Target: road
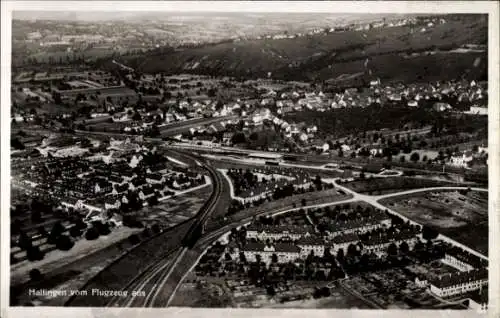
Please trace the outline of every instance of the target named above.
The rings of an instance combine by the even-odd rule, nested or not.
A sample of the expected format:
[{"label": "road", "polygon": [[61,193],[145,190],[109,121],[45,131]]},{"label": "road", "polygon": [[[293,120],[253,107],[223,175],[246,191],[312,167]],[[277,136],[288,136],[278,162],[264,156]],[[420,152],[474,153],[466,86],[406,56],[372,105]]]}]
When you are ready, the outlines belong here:
[{"label": "road", "polygon": [[[418,223],[395,211],[377,202],[386,198],[432,191],[462,190],[468,189],[468,187],[436,187],[422,188],[398,192],[389,194],[373,196],[361,194],[341,185],[337,181],[333,181],[335,186],[353,195],[355,201],[364,201],[381,210],[386,210],[390,213],[399,217],[405,221],[407,221],[411,224],[422,226],[422,224]],[[466,251],[483,259],[488,260],[488,257],[442,234],[439,234],[438,238],[461,248]],[[470,188],[471,190],[484,192],[488,192],[488,189],[482,188]]]}]

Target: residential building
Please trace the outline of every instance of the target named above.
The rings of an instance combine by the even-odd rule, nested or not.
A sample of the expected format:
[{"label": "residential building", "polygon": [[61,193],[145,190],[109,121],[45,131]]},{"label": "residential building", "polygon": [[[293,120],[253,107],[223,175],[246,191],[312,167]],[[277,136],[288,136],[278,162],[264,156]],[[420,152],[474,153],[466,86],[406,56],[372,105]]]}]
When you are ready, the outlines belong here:
[{"label": "residential building", "polygon": [[315,256],[320,256],[324,255],[325,250],[325,246],[326,244],[324,240],[318,237],[314,236],[304,236],[299,239],[296,243],[296,244],[300,249],[300,256],[301,258],[305,258],[312,252]]},{"label": "residential building", "polygon": [[483,268],[481,269],[476,269],[465,272],[460,272],[446,275],[430,280],[430,291],[440,297],[449,297],[481,289],[488,284],[488,270]]},{"label": "residential building", "polygon": [[269,265],[272,262],[273,254],[275,254],[277,258],[277,263],[285,263],[292,262],[296,260],[300,257],[300,248],[292,243],[277,243],[269,245],[262,243],[249,243],[242,249],[248,262],[255,262],[257,259],[257,255],[260,255],[262,261]]}]

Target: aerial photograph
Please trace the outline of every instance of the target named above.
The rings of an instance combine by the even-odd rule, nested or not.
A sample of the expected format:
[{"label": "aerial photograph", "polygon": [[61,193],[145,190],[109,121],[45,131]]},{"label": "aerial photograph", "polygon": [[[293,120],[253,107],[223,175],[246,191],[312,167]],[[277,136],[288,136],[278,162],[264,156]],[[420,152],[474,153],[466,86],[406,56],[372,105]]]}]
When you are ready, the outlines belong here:
[{"label": "aerial photograph", "polygon": [[10,108],[10,306],[251,308],[302,309],[435,309],[485,311],[488,307],[488,14],[424,14],[245,12],[150,12],[14,11],[12,16]]}]

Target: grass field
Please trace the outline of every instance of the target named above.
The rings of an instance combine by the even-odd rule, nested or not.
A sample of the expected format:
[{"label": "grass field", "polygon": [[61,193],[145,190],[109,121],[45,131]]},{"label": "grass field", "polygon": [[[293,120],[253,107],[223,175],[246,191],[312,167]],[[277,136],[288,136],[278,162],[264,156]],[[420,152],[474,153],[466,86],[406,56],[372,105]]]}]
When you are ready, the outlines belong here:
[{"label": "grass field", "polygon": [[137,218],[147,224],[159,223],[167,227],[172,226],[188,219],[194,216],[208,199],[212,190],[212,186],[208,186],[201,189],[170,198],[153,207],[146,207],[137,213]]},{"label": "grass field", "polygon": [[486,255],[488,254],[488,193],[471,191],[465,195],[454,191],[441,191],[439,192],[427,192],[416,195],[395,197],[381,200],[381,203],[417,222],[434,228],[441,233]]},{"label": "grass field", "polygon": [[29,278],[28,272],[32,269],[37,268],[43,273],[48,273],[73,262],[81,258],[84,258],[126,238],[130,235],[137,232],[137,229],[133,229],[125,227],[121,227],[113,230],[109,235],[100,237],[94,241],[89,241],[83,238],[75,242],[75,244],[71,250],[67,251],[54,250],[48,253],[43,260],[34,262],[24,261],[11,266],[11,284],[15,285],[26,282]]},{"label": "grass field", "polygon": [[385,178],[374,178],[349,182],[342,184],[352,190],[360,193],[376,195],[399,192],[401,191],[420,188],[429,187],[452,186],[456,186],[456,183],[449,182],[429,179],[405,177],[389,177]]}]

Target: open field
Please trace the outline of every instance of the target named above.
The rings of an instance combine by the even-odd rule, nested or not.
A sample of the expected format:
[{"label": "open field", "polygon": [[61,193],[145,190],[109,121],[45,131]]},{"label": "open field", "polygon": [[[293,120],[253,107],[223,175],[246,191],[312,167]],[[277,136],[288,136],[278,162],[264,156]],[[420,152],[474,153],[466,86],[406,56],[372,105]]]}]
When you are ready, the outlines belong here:
[{"label": "open field", "polygon": [[375,178],[355,181],[344,183],[343,185],[350,189],[359,193],[363,193],[376,195],[399,192],[401,191],[426,187],[452,186],[456,186],[456,183],[421,178],[399,177],[388,177],[386,178]]},{"label": "open field", "polygon": [[206,186],[204,188],[178,196],[175,196],[166,200],[155,206],[151,207],[146,207],[136,214],[139,220],[147,224],[159,223],[166,227],[169,227],[184,221],[194,216],[209,197],[212,190],[212,186]]},{"label": "open field", "polygon": [[[48,289],[78,289],[89,279],[107,266],[115,259],[132,247],[126,238],[130,235],[140,231],[140,229],[123,228],[114,230],[111,234],[105,237],[101,237],[96,241],[86,241],[85,239],[78,241],[72,249],[68,252],[58,251],[54,251],[48,254],[42,261],[36,262],[24,262],[17,264],[11,271],[11,304],[22,303],[33,300],[27,294],[28,289],[42,287]],[[49,305],[64,305],[65,297],[56,297],[54,298],[43,298],[37,300]],[[28,273],[33,268],[39,269],[44,277],[42,281],[38,282],[30,281]]]},{"label": "open field", "polygon": [[437,230],[441,233],[486,255],[488,254],[488,193],[471,191],[466,194],[463,194],[456,191],[433,191],[414,195],[396,197],[380,200],[381,203],[417,222],[431,227]]}]

